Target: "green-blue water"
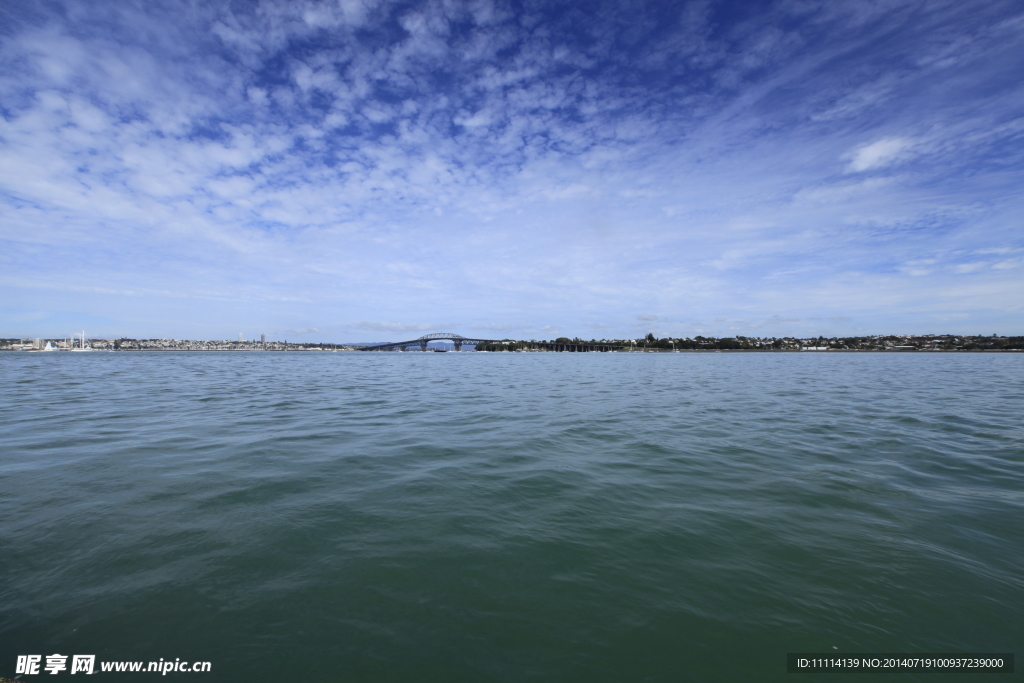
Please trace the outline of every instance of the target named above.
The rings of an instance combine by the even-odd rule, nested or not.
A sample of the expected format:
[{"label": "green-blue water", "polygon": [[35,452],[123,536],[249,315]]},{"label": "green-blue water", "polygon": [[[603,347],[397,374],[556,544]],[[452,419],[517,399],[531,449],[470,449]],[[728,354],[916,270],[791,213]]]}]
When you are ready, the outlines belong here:
[{"label": "green-blue water", "polygon": [[[786,652],[1018,652],[1024,632],[1024,354],[584,354],[126,353],[0,354],[0,676],[13,677],[17,654],[94,654],[101,660],[209,660],[213,671],[169,676],[214,681],[694,681],[847,680],[852,674],[785,674]],[[974,674],[868,674],[872,680],[975,680]],[[153,680],[158,674],[99,674],[99,680]]]}]

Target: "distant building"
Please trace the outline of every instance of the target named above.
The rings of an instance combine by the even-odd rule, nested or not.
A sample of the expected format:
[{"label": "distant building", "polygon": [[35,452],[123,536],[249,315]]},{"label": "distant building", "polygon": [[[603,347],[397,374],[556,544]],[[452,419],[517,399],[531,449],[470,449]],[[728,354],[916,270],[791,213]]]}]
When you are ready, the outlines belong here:
[{"label": "distant building", "polygon": [[261,334],[261,343],[263,344],[267,343],[266,342],[265,334]]},{"label": "distant building", "polygon": [[241,334],[240,332],[238,335],[238,342],[242,342],[244,341],[242,332]]}]

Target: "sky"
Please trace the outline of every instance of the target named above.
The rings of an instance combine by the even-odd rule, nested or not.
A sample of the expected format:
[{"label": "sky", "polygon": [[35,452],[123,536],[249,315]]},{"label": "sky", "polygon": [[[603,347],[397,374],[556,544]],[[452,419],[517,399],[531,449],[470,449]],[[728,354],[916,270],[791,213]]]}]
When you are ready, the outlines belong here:
[{"label": "sky", "polygon": [[1024,334],[1024,6],[1017,0],[785,0],[777,2],[494,1],[409,3],[372,0],[216,2],[5,0],[0,12],[0,337],[63,337],[85,329],[90,337],[258,338],[329,342],[402,340],[441,330],[481,338],[635,338],[641,336],[836,336],[866,334]]}]

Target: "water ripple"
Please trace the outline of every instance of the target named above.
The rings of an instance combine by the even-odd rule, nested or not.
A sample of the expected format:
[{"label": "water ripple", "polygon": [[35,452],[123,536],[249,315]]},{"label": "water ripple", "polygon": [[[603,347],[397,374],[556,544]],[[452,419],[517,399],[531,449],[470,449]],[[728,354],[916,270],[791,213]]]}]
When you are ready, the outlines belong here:
[{"label": "water ripple", "polygon": [[200,353],[17,354],[0,354],[0,379],[17,393],[0,407],[4,451],[0,464],[0,663],[30,652],[98,652],[101,659],[210,659],[220,680],[680,680],[781,680],[786,651],[1014,651],[1024,640],[1019,611],[1024,602],[1024,487],[1024,357],[986,354],[318,354]]}]

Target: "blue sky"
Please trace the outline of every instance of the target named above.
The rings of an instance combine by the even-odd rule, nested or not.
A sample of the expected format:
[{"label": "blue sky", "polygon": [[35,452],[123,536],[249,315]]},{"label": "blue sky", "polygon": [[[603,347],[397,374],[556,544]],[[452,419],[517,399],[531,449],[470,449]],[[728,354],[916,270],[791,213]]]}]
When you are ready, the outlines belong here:
[{"label": "blue sky", "polygon": [[90,336],[248,338],[330,341],[405,339],[441,329],[472,336],[529,338],[730,335],[766,336],[889,333],[1024,334],[1024,6],[1017,0],[705,2],[301,2],[8,2],[0,16],[0,336],[63,336],[85,327]]}]

